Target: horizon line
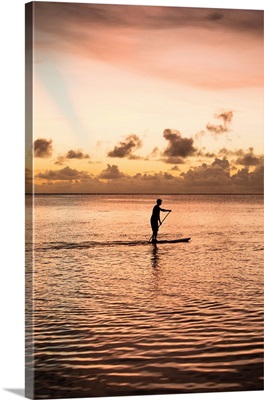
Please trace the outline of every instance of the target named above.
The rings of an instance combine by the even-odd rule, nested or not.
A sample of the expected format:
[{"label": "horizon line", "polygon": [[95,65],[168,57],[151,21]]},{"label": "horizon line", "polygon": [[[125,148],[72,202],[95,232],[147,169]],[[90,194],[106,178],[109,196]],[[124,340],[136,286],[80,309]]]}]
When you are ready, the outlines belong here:
[{"label": "horizon line", "polygon": [[100,193],[96,192],[90,193],[78,193],[80,192],[67,193],[61,192],[63,193],[27,193],[26,191],[25,195],[29,196],[48,195],[99,195],[128,195],[132,196],[141,195],[147,195],[151,196],[154,195],[158,196],[162,195],[164,196],[169,195],[173,195],[177,196],[184,195],[186,196],[191,195],[240,195],[256,195],[263,196],[264,194],[264,193],[167,193],[161,192],[149,193],[145,192],[141,193],[137,193],[127,192],[128,193],[120,192],[110,192],[112,193],[104,192]]}]

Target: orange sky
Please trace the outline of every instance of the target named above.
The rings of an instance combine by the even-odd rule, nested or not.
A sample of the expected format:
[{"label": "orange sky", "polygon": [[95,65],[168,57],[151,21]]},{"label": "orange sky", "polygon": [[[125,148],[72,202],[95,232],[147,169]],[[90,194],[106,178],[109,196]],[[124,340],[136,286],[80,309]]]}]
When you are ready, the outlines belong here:
[{"label": "orange sky", "polygon": [[[34,6],[33,67],[33,162],[34,190],[38,193],[144,192],[169,193],[263,193],[264,78],[263,11],[193,8],[36,2]],[[31,174],[30,152],[27,151],[27,176]]]}]

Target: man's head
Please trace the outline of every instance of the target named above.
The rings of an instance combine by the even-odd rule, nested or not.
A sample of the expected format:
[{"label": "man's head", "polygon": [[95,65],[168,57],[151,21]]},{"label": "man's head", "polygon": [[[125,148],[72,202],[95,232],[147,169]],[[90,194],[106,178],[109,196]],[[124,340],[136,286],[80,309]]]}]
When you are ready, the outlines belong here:
[{"label": "man's head", "polygon": [[157,199],[157,204],[160,205],[161,205],[162,201],[161,199]]}]

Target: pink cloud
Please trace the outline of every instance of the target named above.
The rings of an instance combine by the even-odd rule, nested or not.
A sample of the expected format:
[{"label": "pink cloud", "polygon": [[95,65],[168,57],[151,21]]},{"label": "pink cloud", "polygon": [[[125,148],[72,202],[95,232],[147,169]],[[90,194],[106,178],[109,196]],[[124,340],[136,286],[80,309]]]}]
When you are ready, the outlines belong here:
[{"label": "pink cloud", "polygon": [[[169,7],[157,7],[53,3],[35,3],[37,48],[47,51],[55,51],[56,55],[60,53],[74,53],[79,56],[91,58],[142,74],[185,84],[211,89],[222,89],[263,85],[262,57],[263,53],[263,11],[237,10],[222,10]],[[243,42],[243,51],[240,50]]]}]

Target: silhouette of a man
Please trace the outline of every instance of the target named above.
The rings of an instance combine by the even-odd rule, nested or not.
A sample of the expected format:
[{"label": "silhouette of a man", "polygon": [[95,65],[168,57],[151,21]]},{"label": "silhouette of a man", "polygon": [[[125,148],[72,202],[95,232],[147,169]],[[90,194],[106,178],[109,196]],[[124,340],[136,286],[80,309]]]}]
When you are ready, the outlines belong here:
[{"label": "silhouette of a man", "polygon": [[151,226],[153,233],[152,238],[152,242],[156,242],[157,239],[158,229],[161,224],[160,215],[160,211],[165,212],[171,212],[171,210],[163,209],[159,206],[162,204],[162,200],[161,199],[157,199],[157,203],[153,208],[152,215],[150,220]]}]

